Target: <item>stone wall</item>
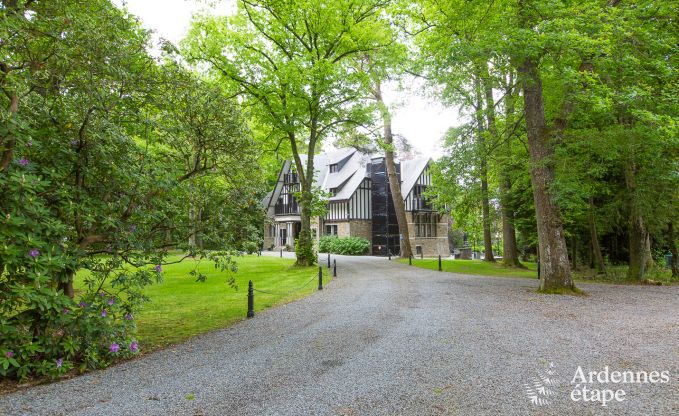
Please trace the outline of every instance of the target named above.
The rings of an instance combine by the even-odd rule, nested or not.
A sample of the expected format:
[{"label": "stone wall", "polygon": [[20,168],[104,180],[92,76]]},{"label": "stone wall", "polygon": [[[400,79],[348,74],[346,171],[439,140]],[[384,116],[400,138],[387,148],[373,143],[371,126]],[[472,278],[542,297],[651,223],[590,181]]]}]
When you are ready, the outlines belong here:
[{"label": "stone wall", "polygon": [[367,239],[372,242],[372,224],[371,220],[352,220],[349,222],[350,226],[350,235],[354,237],[359,237]]},{"label": "stone wall", "polygon": [[337,225],[338,237],[357,237],[364,238],[372,242],[372,224],[371,220],[348,220],[346,221],[328,221],[323,223],[323,228],[324,230],[326,225]]},{"label": "stone wall", "polygon": [[406,212],[406,217],[408,221],[408,229],[410,237],[411,248],[414,256],[416,253],[416,246],[421,246],[424,257],[436,257],[440,255],[447,258],[450,254],[450,251],[448,241],[448,215],[441,215],[439,221],[437,224],[436,237],[415,237],[415,226],[412,212]]}]

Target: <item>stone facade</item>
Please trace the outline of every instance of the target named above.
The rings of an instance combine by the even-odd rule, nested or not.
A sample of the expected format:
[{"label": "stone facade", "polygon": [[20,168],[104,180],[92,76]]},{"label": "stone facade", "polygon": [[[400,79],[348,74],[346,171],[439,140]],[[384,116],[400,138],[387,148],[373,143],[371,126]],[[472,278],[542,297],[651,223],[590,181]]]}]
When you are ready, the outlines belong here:
[{"label": "stone facade", "polygon": [[337,237],[358,237],[366,239],[372,242],[372,224],[371,220],[347,220],[345,221],[325,221],[323,224],[323,228],[328,225],[337,225]]},{"label": "stone facade", "polygon": [[372,220],[352,220],[349,222],[350,230],[350,236],[363,238],[372,241]]},{"label": "stone facade", "polygon": [[448,216],[444,215],[441,215],[436,226],[436,237],[416,237],[416,230],[412,212],[406,212],[406,216],[408,223],[408,228],[413,255],[416,255],[417,251],[417,246],[420,246],[424,257],[436,257],[439,255],[446,257],[450,256],[450,250],[448,242]]}]

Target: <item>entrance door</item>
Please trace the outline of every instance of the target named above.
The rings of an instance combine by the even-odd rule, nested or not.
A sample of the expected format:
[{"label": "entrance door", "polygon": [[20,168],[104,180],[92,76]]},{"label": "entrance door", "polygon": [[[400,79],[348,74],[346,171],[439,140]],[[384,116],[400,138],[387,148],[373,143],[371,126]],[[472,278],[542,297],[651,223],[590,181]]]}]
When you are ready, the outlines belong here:
[{"label": "entrance door", "polygon": [[279,246],[285,246],[287,242],[287,229],[285,228],[281,228],[279,231]]}]

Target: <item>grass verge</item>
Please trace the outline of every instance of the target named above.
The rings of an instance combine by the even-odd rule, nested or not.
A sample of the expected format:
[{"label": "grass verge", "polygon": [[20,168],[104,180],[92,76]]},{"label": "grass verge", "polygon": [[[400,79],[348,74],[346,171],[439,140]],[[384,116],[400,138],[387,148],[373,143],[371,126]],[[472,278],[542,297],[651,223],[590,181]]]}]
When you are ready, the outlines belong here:
[{"label": "grass verge", "polygon": [[[458,260],[444,259],[442,262],[442,271],[447,272],[474,275],[530,278],[537,279],[536,263],[525,262],[526,269],[505,267],[500,262],[494,263],[486,262],[479,260]],[[419,259],[413,258],[412,263],[413,267],[419,267],[434,270],[438,270],[438,259]],[[399,259],[398,261],[407,265],[409,259]]]},{"label": "grass verge", "polygon": [[[670,270],[657,266],[647,272],[645,281],[631,280],[626,276],[628,266],[609,266],[607,275],[597,274],[595,270],[582,268],[573,271],[573,278],[575,282],[633,285],[670,285],[679,284],[679,280],[672,278]],[[474,275],[502,277],[516,277],[537,279],[537,264],[533,262],[522,262],[526,269],[505,267],[501,262],[492,263],[479,260],[460,260],[442,259],[442,270],[446,272]],[[412,258],[412,266],[433,270],[438,270],[438,259],[427,258],[423,259]],[[398,259],[399,263],[408,264],[408,259]]]},{"label": "grass verge", "polygon": [[[236,259],[238,271],[235,275],[236,289],[227,283],[230,275],[215,268],[212,262],[204,260],[199,265],[201,272],[207,276],[206,282],[198,282],[190,274],[196,265],[194,260],[187,259],[180,263],[163,266],[163,283],[150,285],[143,290],[150,300],[136,316],[138,330],[137,335],[142,351],[146,352],[183,341],[196,335],[228,326],[245,318],[247,310],[247,295],[248,281],[252,280],[255,289],[284,294],[279,296],[255,292],[255,312],[304,297],[317,290],[317,267],[295,267],[293,259],[248,255]],[[331,281],[331,273],[324,273],[324,283]]]}]

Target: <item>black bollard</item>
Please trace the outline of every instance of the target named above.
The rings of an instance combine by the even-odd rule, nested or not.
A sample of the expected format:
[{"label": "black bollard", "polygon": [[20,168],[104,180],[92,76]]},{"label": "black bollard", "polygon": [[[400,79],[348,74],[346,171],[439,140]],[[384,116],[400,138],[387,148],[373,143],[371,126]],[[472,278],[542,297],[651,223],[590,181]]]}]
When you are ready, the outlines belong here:
[{"label": "black bollard", "polygon": [[412,255],[409,255],[409,265],[413,266],[412,265]]},{"label": "black bollard", "polygon": [[337,277],[337,268],[336,259],[334,259],[333,262],[333,277]]},{"label": "black bollard", "polygon": [[438,271],[442,271],[442,262],[441,255],[439,255],[438,258]]},{"label": "black bollard", "polygon": [[247,318],[251,318],[254,317],[254,296],[253,283],[250,279],[248,287],[248,305]]},{"label": "black bollard", "polygon": [[537,263],[537,278],[540,279],[541,275],[540,265],[540,261],[538,258]]},{"label": "black bollard", "polygon": [[423,259],[423,249],[420,254],[421,254],[421,259]]},{"label": "black bollard", "polygon": [[331,266],[330,259],[330,253],[328,253],[327,256],[327,264],[328,270]]},{"label": "black bollard", "polygon": [[392,252],[388,251],[388,260],[391,260],[391,253]]},{"label": "black bollard", "polygon": [[322,277],[323,271],[322,266],[319,266],[318,279],[318,290],[323,290]]},{"label": "black bollard", "polygon": [[280,258],[284,257],[283,256],[283,250],[281,247],[280,254]]}]

